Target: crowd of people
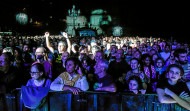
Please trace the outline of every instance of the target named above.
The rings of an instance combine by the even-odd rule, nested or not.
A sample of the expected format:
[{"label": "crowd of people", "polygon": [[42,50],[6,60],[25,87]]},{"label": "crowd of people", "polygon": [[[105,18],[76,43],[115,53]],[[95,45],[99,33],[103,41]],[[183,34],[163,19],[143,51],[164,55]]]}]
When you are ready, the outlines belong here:
[{"label": "crowd of people", "polygon": [[67,90],[72,91],[73,94],[77,94],[81,91],[97,91],[120,92],[125,92],[135,94],[146,94],[153,93],[158,94],[158,98],[161,103],[177,103],[183,107],[190,110],[190,62],[189,47],[188,43],[181,43],[175,40],[174,41],[170,41],[158,38],[148,37],[98,37],[100,38],[92,37],[77,37],[73,38],[68,36],[67,32],[63,32],[61,36],[51,36],[49,32],[46,32],[44,36],[26,37],[0,37],[0,93],[9,93],[15,89],[20,87],[23,85],[33,87],[47,87],[55,91],[63,91]]}]

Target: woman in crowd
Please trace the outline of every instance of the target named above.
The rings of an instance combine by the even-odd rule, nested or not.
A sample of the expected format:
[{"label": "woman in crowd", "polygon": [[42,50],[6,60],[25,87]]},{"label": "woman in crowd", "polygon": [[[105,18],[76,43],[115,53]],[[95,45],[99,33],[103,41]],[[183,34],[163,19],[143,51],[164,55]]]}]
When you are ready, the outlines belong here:
[{"label": "woman in crowd", "polygon": [[141,80],[143,87],[143,89],[147,89],[147,84],[146,83],[148,82],[148,78],[147,77],[143,72],[142,70],[141,72],[139,60],[135,58],[132,58],[130,61],[131,70],[127,72],[126,76],[125,80],[126,78],[126,81],[128,81],[130,77],[136,75],[134,76],[138,76]]},{"label": "woman in crowd", "polygon": [[136,50],[133,55],[133,57],[139,59],[137,60],[141,60],[141,58],[142,54],[141,54],[140,50]]},{"label": "woman in crowd", "polygon": [[156,59],[155,62],[156,78],[158,81],[158,79],[162,79],[166,78],[166,73],[165,75],[166,68],[165,64],[163,63],[165,63],[163,58],[160,57]]},{"label": "woman in crowd", "polygon": [[24,66],[24,62],[22,56],[22,50],[21,52],[20,48],[16,47],[14,49],[14,59],[13,66],[17,67],[19,69],[17,70],[22,70],[22,69]]},{"label": "woman in crowd", "polygon": [[155,66],[156,63],[155,60],[159,57],[158,54],[153,54],[152,56],[152,60]]},{"label": "woman in crowd", "polygon": [[[68,46],[66,50],[66,46],[65,42],[61,41],[59,41],[58,46],[58,51],[57,53],[51,45],[49,38],[49,32],[46,32],[45,35],[46,41],[46,45],[49,50],[53,55],[54,56],[54,60],[52,65],[54,70],[55,69],[56,69],[57,65],[59,67],[60,67],[62,66],[62,62],[61,58],[62,54],[63,53],[67,51],[70,55],[71,51],[71,43],[69,39],[68,34],[65,32],[63,32],[61,33],[64,38],[65,38],[67,42],[67,46]],[[55,72],[57,72],[59,71],[55,70]]]},{"label": "woman in crowd", "polygon": [[190,110],[190,96],[189,98],[190,92],[190,82],[183,82],[181,79],[184,73],[184,71],[182,67],[178,65],[174,64],[168,66],[166,71],[167,73],[168,78],[167,78],[163,80],[158,82],[158,83],[156,91],[158,95],[158,98],[161,103],[177,103],[181,106],[189,110]]},{"label": "woman in crowd", "polygon": [[156,80],[156,71],[154,65],[152,65],[151,56],[149,54],[146,54],[142,55],[142,60],[141,58],[142,62],[142,70],[144,74],[148,77],[148,84],[147,84],[149,89],[147,90],[151,92],[153,92],[151,91],[155,92],[155,87],[153,86],[155,86],[153,81],[154,81],[155,78]]},{"label": "woman in crowd", "polygon": [[142,83],[141,79],[137,76],[133,75],[135,76],[131,76],[128,80],[127,82],[128,88],[126,91],[129,91],[134,93],[135,94],[145,94],[146,92],[146,91],[144,88],[143,90]]},{"label": "woman in crowd", "polygon": [[37,63],[33,65],[32,65],[30,70],[30,74],[32,78],[33,79],[28,80],[27,84],[26,85],[26,86],[37,87],[50,87],[51,81],[51,80],[46,78],[45,73],[44,66],[42,64],[38,63]]}]

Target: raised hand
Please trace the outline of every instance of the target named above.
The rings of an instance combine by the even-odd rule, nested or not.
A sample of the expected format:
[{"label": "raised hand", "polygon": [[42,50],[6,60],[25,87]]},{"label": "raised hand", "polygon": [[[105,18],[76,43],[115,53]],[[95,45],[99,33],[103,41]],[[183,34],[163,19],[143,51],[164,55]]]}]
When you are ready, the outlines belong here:
[{"label": "raised hand", "polygon": [[68,34],[65,32],[61,32],[62,36],[66,38],[67,40],[68,38]]},{"label": "raised hand", "polygon": [[45,37],[49,37],[50,33],[49,35],[49,32],[45,32],[45,36],[44,34]]}]

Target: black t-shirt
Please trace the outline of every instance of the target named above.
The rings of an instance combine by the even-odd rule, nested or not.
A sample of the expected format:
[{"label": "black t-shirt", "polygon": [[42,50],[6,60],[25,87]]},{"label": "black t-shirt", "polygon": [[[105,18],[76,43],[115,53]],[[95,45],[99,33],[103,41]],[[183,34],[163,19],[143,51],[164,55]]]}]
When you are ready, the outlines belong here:
[{"label": "black t-shirt", "polygon": [[52,76],[52,80],[53,80],[59,76],[57,75],[59,75],[66,70],[65,69],[63,66],[63,63],[61,59],[62,53],[58,53],[60,54],[56,53],[52,54],[54,55],[54,57],[52,65],[53,66],[52,69],[53,71]]},{"label": "black t-shirt", "polygon": [[61,64],[62,62],[61,58],[62,54],[63,53],[56,54],[58,53],[54,53],[55,61],[56,64]]},{"label": "black t-shirt", "polygon": [[171,85],[168,83],[168,79],[162,79],[164,80],[159,80],[157,86],[157,88],[159,88],[163,89],[168,88],[169,89],[177,95],[179,95],[184,91],[190,95],[190,92],[186,83],[180,80],[178,80],[178,81],[175,85]]},{"label": "black t-shirt", "polygon": [[97,78],[97,82],[100,84],[102,84],[102,87],[108,86],[112,84],[113,83],[113,79],[111,75],[107,74],[102,78],[97,77],[99,76],[95,77]]},{"label": "black t-shirt", "polygon": [[24,77],[24,75],[21,75],[15,67],[11,66],[8,72],[7,73],[1,72],[0,73],[0,93],[2,89],[1,88],[5,87],[6,93],[9,93],[16,88],[22,87],[20,86],[23,85]]},{"label": "black t-shirt", "polygon": [[125,60],[123,60],[120,62],[112,61],[109,65],[107,73],[108,72],[114,79],[114,80],[118,79],[120,76],[121,78],[123,73],[127,73],[130,69],[130,67]]}]

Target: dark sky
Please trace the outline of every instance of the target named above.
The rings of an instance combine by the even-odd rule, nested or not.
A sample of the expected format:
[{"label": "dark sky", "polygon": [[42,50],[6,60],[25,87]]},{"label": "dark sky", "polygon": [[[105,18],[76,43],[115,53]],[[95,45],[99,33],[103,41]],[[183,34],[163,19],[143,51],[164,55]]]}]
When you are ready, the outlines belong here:
[{"label": "dark sky", "polygon": [[[126,0],[68,0],[70,1],[62,0],[13,0],[15,1],[9,0],[0,3],[1,17],[1,25],[5,25],[12,26],[14,30],[14,25],[18,27],[18,24],[15,25],[15,20],[14,15],[19,12],[24,8],[26,8],[27,14],[35,20],[42,22],[49,22],[51,26],[55,31],[65,27],[63,26],[58,27],[58,25],[64,25],[63,23],[59,23],[61,18],[65,20],[68,9],[71,9],[73,4],[76,4],[76,9],[80,9],[83,15],[89,16],[92,10],[97,9],[105,9],[112,16],[114,21],[114,25],[119,25],[124,26],[126,30],[128,35],[152,36],[172,37],[187,37],[188,35],[187,25],[189,21],[188,15],[189,13],[187,3],[183,2],[176,1],[165,1],[157,0],[148,1]],[[49,16],[53,16],[53,19],[49,20]],[[38,29],[32,28],[35,30],[40,30],[38,27]],[[21,26],[21,28],[23,27],[25,26]]]}]

